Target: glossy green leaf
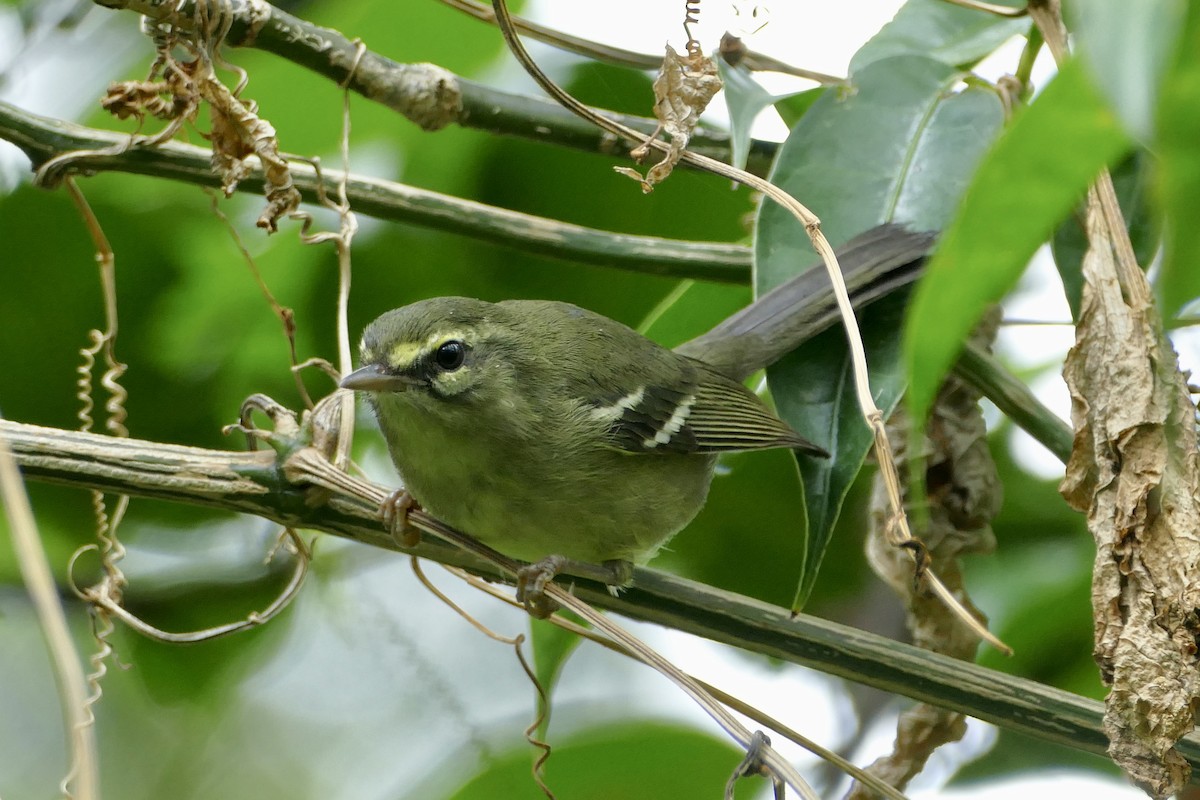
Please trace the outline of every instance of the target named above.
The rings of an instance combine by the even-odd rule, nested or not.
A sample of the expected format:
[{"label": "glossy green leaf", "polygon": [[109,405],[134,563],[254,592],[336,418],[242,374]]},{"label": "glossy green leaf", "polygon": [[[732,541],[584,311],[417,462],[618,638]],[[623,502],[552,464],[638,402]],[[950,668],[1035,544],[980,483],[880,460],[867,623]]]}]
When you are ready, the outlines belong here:
[{"label": "glossy green leaf", "polygon": [[[835,245],[882,222],[894,221],[927,231],[945,226],[983,151],[999,129],[1003,113],[995,93],[982,89],[953,90],[962,77],[957,70],[929,58],[902,56],[873,63],[856,74],[852,91],[831,91],[817,101],[792,132],[781,151],[772,180],[810,206],[821,217],[823,230]],[[844,333],[839,327],[811,341],[767,372],[780,414],[804,436],[832,451],[832,460],[799,459],[807,505],[807,554],[794,603],[799,608],[810,590],[845,496],[871,445],[871,435],[862,420],[849,371]],[[773,204],[763,204],[755,247],[756,289],[762,293],[791,277],[798,266],[811,261],[809,238],[792,217]],[[898,348],[899,300],[877,303],[860,316],[874,395],[880,408],[893,408],[904,388]]]},{"label": "glossy green leaf", "polygon": [[716,61],[723,86],[723,94],[730,117],[731,163],[738,168],[744,168],[748,154],[753,124],[761,112],[774,104],[777,98],[760,85],[746,67],[733,67],[719,57]]},{"label": "glossy green leaf", "polygon": [[1178,52],[1163,86],[1158,123],[1158,151],[1161,157],[1160,172],[1161,201],[1168,225],[1164,259],[1157,288],[1162,301],[1161,312],[1167,318],[1200,294],[1200,226],[1195,225],[1195,216],[1200,204],[1200,94],[1200,9],[1194,3],[1189,5]]},{"label": "glossy green leaf", "polygon": [[[1024,34],[1031,24],[1027,17],[1009,18],[958,6],[939,0],[909,0],[900,9],[893,20],[887,24],[855,54],[850,63],[850,72],[852,76],[876,61],[899,55],[921,55],[955,66],[969,66],[992,52],[1001,44],[1013,36]],[[1002,0],[1002,5],[1023,6],[1018,0]]]},{"label": "glossy green leaf", "polygon": [[982,163],[952,225],[947,230],[914,295],[905,332],[905,358],[910,382],[909,403],[914,420],[924,419],[942,381],[983,311],[1012,288],[1036,249],[1048,239],[1102,168],[1120,158],[1130,148],[1126,134],[1077,61],[1069,62],[1024,113],[1020,115]]},{"label": "glossy green leaf", "polygon": [[[1162,232],[1153,203],[1152,195],[1153,165],[1146,151],[1138,151],[1112,169],[1112,178],[1138,262],[1144,269],[1150,264],[1161,242]],[[1051,241],[1052,252],[1073,317],[1077,320],[1082,282],[1082,261],[1087,248],[1085,206],[1080,202],[1073,212],[1056,230]]]},{"label": "glossy green leaf", "polygon": [[[1095,84],[1108,100],[1127,129],[1139,141],[1148,143],[1153,139],[1154,120],[1161,82],[1177,45],[1187,4],[1186,0],[1141,0],[1131,3],[1126,0],[1089,0],[1066,6],[1068,25],[1078,44],[1076,51],[1093,76]],[[1197,44],[1193,39],[1188,47],[1194,50]]]},{"label": "glossy green leaf", "polygon": [[801,118],[812,106],[818,100],[828,92],[836,90],[826,86],[820,86],[809,90],[793,94],[778,97],[774,106],[789,129],[794,128]]},{"label": "glossy green leaf", "polygon": [[[607,726],[590,731],[568,743],[556,746],[546,766],[546,781],[556,796],[576,800],[658,800],[669,797],[679,798],[720,796],[726,781],[744,755],[731,744],[688,728],[654,723]],[[531,755],[527,746],[495,760],[451,796],[455,800],[532,797],[542,797],[530,774]]]}]

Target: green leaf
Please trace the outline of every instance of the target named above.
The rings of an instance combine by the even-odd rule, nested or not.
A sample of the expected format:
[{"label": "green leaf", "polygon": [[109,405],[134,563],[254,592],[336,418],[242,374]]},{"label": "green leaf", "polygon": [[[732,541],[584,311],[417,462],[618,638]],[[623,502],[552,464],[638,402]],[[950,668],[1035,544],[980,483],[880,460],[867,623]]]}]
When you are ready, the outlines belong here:
[{"label": "green leaf", "polygon": [[[826,93],[799,122],[782,148],[771,180],[806,203],[820,216],[828,239],[836,244],[885,221],[901,222],[919,230],[938,230],[946,224],[982,153],[1001,126],[1003,115],[998,98],[989,90],[973,88],[955,93],[962,73],[940,62],[915,55],[877,61],[856,74],[852,91]],[[767,372],[780,414],[803,435],[833,452],[832,460],[799,459],[807,504],[808,535],[805,560],[793,606],[799,607],[810,592],[844,498],[870,447],[872,437],[861,418],[849,371],[844,333],[838,328],[809,342]],[[755,250],[756,292],[765,292],[791,277],[798,265],[811,260],[809,238],[795,219],[774,204],[765,204],[760,213]],[[876,405],[893,408],[904,387],[898,349],[899,300],[875,303],[860,319]]]},{"label": "green leaf", "polygon": [[1157,287],[1162,301],[1162,315],[1169,318],[1185,304],[1200,295],[1200,271],[1196,266],[1200,261],[1200,227],[1195,224],[1196,211],[1200,205],[1200,121],[1200,10],[1194,3],[1188,6],[1185,26],[1176,57],[1163,85],[1158,121],[1158,151],[1161,157],[1160,177],[1161,201],[1168,223],[1164,259]]},{"label": "green leaf", "polygon": [[[863,421],[855,390],[844,330],[836,325],[817,336],[769,369],[781,413],[793,426],[798,416],[804,420],[801,433],[808,438],[816,434],[833,455],[829,460],[798,457],[805,500],[808,536],[802,573],[792,603],[798,611],[811,595],[824,556],[846,496],[870,450],[872,438]],[[874,303],[858,318],[867,356],[874,403],[887,415],[894,410],[901,397],[905,383],[898,335],[909,291],[903,290]]]},{"label": "green leaf", "polygon": [[[942,0],[909,0],[900,9],[893,20],[887,24],[854,55],[849,65],[852,77],[872,63],[897,55],[920,55],[959,67],[971,65],[988,55],[1010,38],[1027,32],[1030,24],[1028,17],[1009,18],[953,5]],[[1002,5],[1020,6],[1025,4],[1016,0],[1003,0]]]},{"label": "green leaf", "polygon": [[744,168],[748,156],[753,124],[763,110],[792,96],[809,94],[809,92],[799,92],[773,96],[754,79],[752,72],[743,66],[735,67],[729,65],[724,59],[717,58],[718,72],[724,84],[724,97],[730,116],[731,162],[734,167]]},{"label": "green leaf", "polygon": [[830,91],[830,87],[820,86],[809,90],[788,95],[781,96],[776,98],[775,108],[789,129],[794,128],[806,112],[812,107],[814,103]]},{"label": "green leaf", "polygon": [[910,383],[909,402],[913,420],[924,419],[943,379],[984,310],[1012,288],[1036,249],[1045,242],[1103,167],[1126,154],[1130,145],[1116,118],[1091,83],[1078,62],[1072,60],[1062,70],[998,142],[981,165],[953,223],[944,236],[915,293],[904,334],[905,356]]},{"label": "green leaf", "polygon": [[[1067,5],[1068,24],[1078,42],[1077,53],[1093,76],[1095,85],[1108,100],[1129,132],[1142,143],[1152,141],[1155,113],[1162,79],[1179,40],[1187,4],[1182,0],[1139,0],[1133,4],[1126,0],[1090,0]],[[1197,44],[1193,39],[1188,47],[1194,50]]]},{"label": "green leaf", "polygon": [[[730,743],[690,729],[657,723],[609,725],[594,729],[554,749],[546,766],[546,781],[557,796],[574,800],[607,800],[612,797],[627,800],[660,800],[667,797],[699,797],[720,796],[723,786],[744,755]],[[526,746],[488,764],[484,770],[451,795],[454,800],[541,797],[530,773],[530,755]]]},{"label": "green leaf", "polygon": [[562,669],[568,659],[582,641],[581,637],[547,621],[530,618],[530,640],[533,657],[535,675],[542,690],[537,697],[537,708],[540,719],[536,734],[541,739],[545,741],[551,715],[553,690]]},{"label": "green leaf", "polygon": [[[1112,178],[1138,262],[1143,268],[1147,267],[1158,249],[1162,235],[1151,197],[1152,165],[1149,155],[1140,149],[1112,169]],[[1085,205],[1081,202],[1062,224],[1055,230],[1051,245],[1053,255],[1073,318],[1078,319],[1079,306],[1082,283],[1082,260],[1087,248]]]}]

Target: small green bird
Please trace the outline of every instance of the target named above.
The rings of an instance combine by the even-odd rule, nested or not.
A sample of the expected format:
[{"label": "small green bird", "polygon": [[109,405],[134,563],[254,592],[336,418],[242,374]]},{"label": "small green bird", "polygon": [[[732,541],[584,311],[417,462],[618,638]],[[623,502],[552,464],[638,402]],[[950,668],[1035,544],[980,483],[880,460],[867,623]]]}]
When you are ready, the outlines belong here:
[{"label": "small green bird", "polygon": [[343,387],[367,392],[394,462],[414,500],[435,516],[511,557],[533,562],[553,554],[588,563],[615,561],[644,562],[699,512],[705,500],[719,452],[784,447],[827,456],[777,418],[751,391],[703,363],[672,352],[618,322],[567,303],[523,300],[492,303],[458,297],[428,299],[387,313],[370,324],[362,337],[361,368],[342,380]]},{"label": "small green bird", "polygon": [[[747,320],[748,328],[766,344],[747,351],[748,334],[730,350],[727,336],[701,352],[714,354],[711,362],[666,349],[617,321],[563,302],[519,300],[494,303],[458,297],[428,299],[386,313],[367,326],[361,344],[361,368],[342,379],[341,387],[365,392],[408,493],[429,513],[508,556],[533,562],[552,555],[589,563],[618,562],[627,572],[630,562],[643,563],[694,518],[704,504],[719,453],[782,447],[825,458],[829,453],[798,435],[738,381],[765,364],[762,346],[779,347],[761,319]],[[864,249],[861,260],[880,263],[880,249],[894,254],[897,236],[913,236],[893,228],[892,234]],[[908,262],[929,245],[927,239],[906,241]],[[720,367],[733,353],[740,365]]]}]

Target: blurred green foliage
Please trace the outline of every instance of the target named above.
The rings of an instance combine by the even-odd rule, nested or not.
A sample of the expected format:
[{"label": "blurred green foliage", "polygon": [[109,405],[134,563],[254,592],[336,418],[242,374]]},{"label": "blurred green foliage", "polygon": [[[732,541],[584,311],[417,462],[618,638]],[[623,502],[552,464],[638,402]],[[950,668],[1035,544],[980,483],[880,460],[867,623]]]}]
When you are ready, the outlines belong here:
[{"label": "blurred green foliage", "polygon": [[[414,584],[401,557],[322,538],[311,579],[295,606],[262,630],[188,648],[152,643],[119,629],[97,714],[106,793],[121,798],[536,796],[521,731],[533,720],[534,692],[505,648],[479,636]],[[116,252],[120,359],[128,364],[129,428],[136,437],[208,447],[242,447],[219,432],[255,391],[299,408],[281,327],[224,226],[198,189],[134,175],[102,174],[79,181]],[[864,90],[814,92],[788,106],[813,150],[794,145],[797,192],[828,220],[835,240],[896,215],[906,187],[925,186],[917,219],[940,226],[996,126],[968,125],[998,116],[996,97],[979,88],[960,93],[958,67],[974,62],[1024,23],[983,23],[947,3],[917,1],[854,62]],[[427,134],[379,105],[352,97],[351,169],[495,205],[610,230],[695,240],[746,241],[755,198],[719,179],[681,170],[649,196],[610,169],[615,159],[457,128]],[[382,311],[428,296],[551,297],[578,303],[633,325],[671,346],[698,334],[749,299],[747,287],[694,284],[553,260],[407,225],[363,219],[353,250],[352,336]],[[0,407],[8,419],[76,428],[75,369],[90,329],[104,324],[91,243],[66,195],[22,184],[0,199],[3,287],[0,291]],[[1090,658],[1090,539],[1049,481],[1033,477],[1011,458],[1005,428],[992,437],[1008,499],[995,527],[1000,553],[970,561],[970,585],[1002,638],[1018,647],[1014,660],[984,654],[986,664],[1093,697],[1103,693]],[[661,722],[663,686],[643,670],[585,644],[563,665],[550,739],[564,742],[548,766],[549,781],[564,797],[715,796],[740,756],[708,728]],[[286,558],[261,566],[275,533],[261,522],[194,508],[135,500],[121,535],[130,548],[128,607],[167,630],[219,623],[264,606],[286,579]],[[776,604],[790,604],[806,558],[801,485],[790,455],[767,453],[725,458],[706,510],[656,561],[656,566]],[[0,676],[0,796],[48,796],[63,770],[62,735],[49,667],[9,547],[0,547]],[[293,4],[293,12],[356,37],[401,62],[429,61],[485,83],[511,73],[496,32],[434,2],[348,1]],[[252,226],[262,201],[241,195],[221,202],[278,302],[295,311],[298,357],[335,358],[336,259],[332,247],[301,245],[294,222],[269,239]],[[337,165],[342,93],[327,81],[263,52],[233,50],[224,54],[249,71],[248,89],[288,150]],[[828,515],[822,571],[811,587],[807,611],[898,636],[896,607],[869,602],[880,591],[861,554],[870,475],[847,476],[845,505]],[[88,497],[80,491],[31,484],[40,532],[60,579],[81,649],[93,652],[86,613],[66,586],[69,553],[94,537]],[[645,116],[652,102],[648,75],[573,60],[555,75],[590,104]],[[930,107],[972,106],[938,147],[916,153],[882,146],[911,144],[914,134],[883,106],[905,90]],[[1044,762],[1103,771],[1105,763],[1002,734],[994,752],[971,769],[972,776],[992,778]],[[94,9],[127,57],[119,75],[78,75],[98,98],[109,78],[143,78],[151,54],[133,15]],[[464,604],[506,633],[524,629],[524,620],[468,593]],[[384,481],[392,478],[370,424],[361,427],[358,455]],[[795,230],[765,241],[788,244],[783,262],[812,260]],[[78,118],[99,128],[132,131],[91,105]],[[31,46],[22,69],[52,76],[50,58]],[[331,390],[329,378],[310,370],[303,378],[314,397]],[[1185,187],[1167,187],[1164,214],[1189,197]],[[1185,137],[1190,116],[1166,115],[1173,136]],[[837,120],[847,102],[865,106],[862,119]],[[747,657],[745,682],[772,666]],[[886,176],[866,156],[896,157]],[[1195,154],[1180,145],[1169,154],[1185,167]],[[76,579],[86,584],[96,565],[84,557]],[[1185,79],[1196,65],[1180,54]]]}]

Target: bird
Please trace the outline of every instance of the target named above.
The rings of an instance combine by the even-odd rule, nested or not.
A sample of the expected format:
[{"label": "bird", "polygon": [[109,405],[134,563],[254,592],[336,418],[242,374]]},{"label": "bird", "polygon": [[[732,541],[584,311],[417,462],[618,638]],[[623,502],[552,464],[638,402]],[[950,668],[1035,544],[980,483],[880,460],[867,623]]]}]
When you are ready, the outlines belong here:
[{"label": "bird", "polygon": [[[720,453],[787,447],[808,458],[828,458],[826,449],[800,436],[742,383],[743,379],[793,348],[813,324],[814,280],[810,277],[782,286],[705,336],[672,351],[617,321],[572,304],[551,300],[508,300],[495,303],[461,296],[425,299],[384,313],[365,328],[360,344],[360,367],[343,378],[340,386],[365,394],[404,486],[399,503],[401,512],[414,502],[444,522],[508,556],[556,572],[577,562],[610,566],[615,584],[628,580],[633,565],[647,562],[703,508]],[[895,280],[897,265],[918,262],[930,245],[930,239],[892,226],[843,254],[861,285]]]}]

